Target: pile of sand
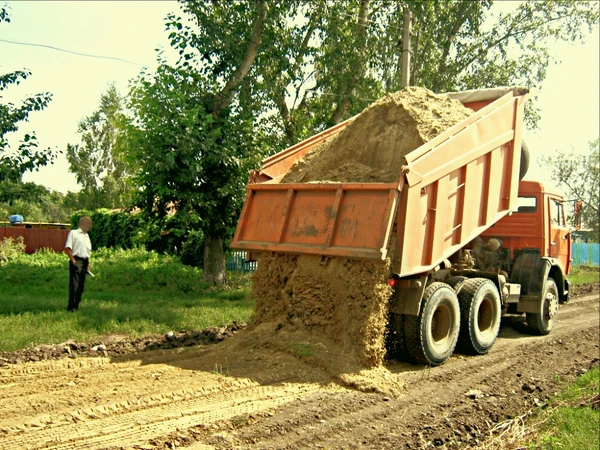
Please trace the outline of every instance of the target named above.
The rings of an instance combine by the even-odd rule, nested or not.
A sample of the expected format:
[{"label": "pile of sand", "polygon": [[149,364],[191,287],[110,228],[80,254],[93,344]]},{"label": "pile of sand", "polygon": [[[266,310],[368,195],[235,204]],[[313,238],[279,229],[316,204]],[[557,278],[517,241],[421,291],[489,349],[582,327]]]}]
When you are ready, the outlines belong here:
[{"label": "pile of sand", "polygon": [[418,87],[410,87],[402,91],[385,96],[368,107],[349,124],[344,130],[309,153],[284,176],[282,183],[302,183],[318,181],[356,182],[392,182],[399,179],[404,156],[470,115],[472,111],[466,108],[459,102]]},{"label": "pile of sand", "polygon": [[[323,261],[317,256],[265,254],[259,258],[258,268],[253,277],[252,296],[256,302],[256,312],[247,330],[236,336],[228,347],[237,353],[261,348],[284,352],[325,371],[342,383],[365,390],[389,390],[389,373],[380,373],[382,369],[366,371],[361,369],[379,367],[384,360],[388,301],[391,293],[387,283],[389,275],[389,261],[370,262],[335,258]],[[400,92],[386,96],[367,108],[339,134],[315,149],[298,162],[283,179],[283,183],[328,181],[345,182],[392,182],[399,179],[404,155],[415,149],[468,116],[470,111],[458,102],[432,93],[422,88],[409,88]]]}]

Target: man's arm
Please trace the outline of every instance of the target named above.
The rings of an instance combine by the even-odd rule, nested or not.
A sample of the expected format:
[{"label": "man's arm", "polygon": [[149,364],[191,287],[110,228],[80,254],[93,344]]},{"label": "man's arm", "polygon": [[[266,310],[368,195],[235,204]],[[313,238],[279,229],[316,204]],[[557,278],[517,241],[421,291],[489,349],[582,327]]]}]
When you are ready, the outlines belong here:
[{"label": "man's arm", "polygon": [[72,252],[71,248],[67,247],[64,250],[64,251],[67,255],[72,263],[75,265],[76,263],[76,261]]}]

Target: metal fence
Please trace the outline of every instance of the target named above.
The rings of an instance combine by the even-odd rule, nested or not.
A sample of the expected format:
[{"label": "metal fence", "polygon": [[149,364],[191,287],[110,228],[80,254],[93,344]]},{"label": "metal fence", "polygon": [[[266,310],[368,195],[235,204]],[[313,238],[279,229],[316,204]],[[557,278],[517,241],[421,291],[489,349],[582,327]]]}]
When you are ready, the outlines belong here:
[{"label": "metal fence", "polygon": [[239,251],[234,252],[230,251],[227,255],[227,270],[232,271],[248,272],[252,272],[256,270],[257,266],[257,261],[247,261],[247,252]]},{"label": "metal fence", "polygon": [[600,243],[581,243],[577,242],[572,244],[572,253],[573,265],[600,266]]}]

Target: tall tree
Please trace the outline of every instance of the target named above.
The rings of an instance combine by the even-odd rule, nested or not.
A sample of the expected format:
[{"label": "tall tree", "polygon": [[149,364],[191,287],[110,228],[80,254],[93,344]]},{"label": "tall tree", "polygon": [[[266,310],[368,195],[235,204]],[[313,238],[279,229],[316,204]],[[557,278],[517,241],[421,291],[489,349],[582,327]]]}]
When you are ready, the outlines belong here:
[{"label": "tall tree", "polygon": [[79,204],[86,209],[124,207],[128,205],[130,190],[128,175],[120,146],[124,141],[120,138],[123,125],[123,101],[115,85],[111,83],[101,97],[98,109],[80,121],[78,127],[81,143],[67,146],[66,153],[71,172],[75,174],[77,181],[82,187]]},{"label": "tall tree", "polygon": [[[454,0],[441,2],[433,0],[416,1],[382,0],[375,1],[343,0],[324,2],[315,0],[304,5],[305,21],[293,20],[307,32],[307,46],[298,46],[298,40],[281,40],[279,47],[287,46],[285,51],[267,51],[276,67],[289,68],[297,58],[299,47],[308,56],[299,70],[276,73],[265,70],[262,75],[273,78],[264,86],[277,88],[268,94],[271,101],[271,110],[279,114],[270,116],[279,134],[282,146],[302,139],[335,123],[355,115],[380,96],[400,89],[402,51],[403,11],[406,6],[412,10],[413,24],[411,84],[425,87],[437,92],[484,88],[502,85],[522,85],[539,89],[545,77],[548,65],[554,61],[551,49],[556,41],[575,42],[583,39],[588,31],[598,26],[598,8],[596,2],[565,0],[522,1],[509,12],[495,12],[493,1]],[[534,125],[537,118],[535,111],[531,111],[530,118]]]},{"label": "tall tree", "polygon": [[582,203],[581,217],[584,228],[592,231],[597,243],[600,238],[600,137],[589,143],[589,153],[585,155],[579,155],[572,151],[558,151],[555,155],[545,157],[541,163],[550,171],[551,177],[567,190],[567,195],[570,200]]},{"label": "tall tree", "polygon": [[[50,149],[39,149],[39,144],[35,132],[25,134],[15,149],[10,146],[7,135],[19,131],[20,123],[27,122],[31,112],[43,110],[48,104],[52,97],[50,93],[41,93],[25,99],[19,106],[9,102],[0,101],[0,182],[6,181],[19,182],[24,172],[36,170],[52,162],[54,155]],[[18,85],[30,76],[31,72],[27,70],[20,70],[0,75],[0,100],[2,100],[2,92],[12,85]],[[0,7],[0,22],[10,23],[10,18],[6,7]]]},{"label": "tall tree", "polygon": [[[249,169],[255,165],[262,152],[258,145],[255,131],[252,86],[247,80],[261,50],[267,27],[271,27],[279,7],[262,0],[250,2],[215,2],[193,1],[183,3],[183,8],[194,23],[194,27],[184,25],[183,20],[171,14],[167,21],[172,47],[178,49],[181,57],[174,67],[161,60],[155,75],[142,74],[132,90],[130,106],[135,116],[126,132],[130,144],[130,160],[137,168],[133,176],[138,189],[137,202],[148,219],[165,224],[169,212],[173,212],[173,220],[185,225],[188,230],[200,229],[204,235],[204,281],[214,284],[225,283],[225,239],[230,236],[243,200],[243,189]],[[271,28],[270,35],[276,34]]]}]

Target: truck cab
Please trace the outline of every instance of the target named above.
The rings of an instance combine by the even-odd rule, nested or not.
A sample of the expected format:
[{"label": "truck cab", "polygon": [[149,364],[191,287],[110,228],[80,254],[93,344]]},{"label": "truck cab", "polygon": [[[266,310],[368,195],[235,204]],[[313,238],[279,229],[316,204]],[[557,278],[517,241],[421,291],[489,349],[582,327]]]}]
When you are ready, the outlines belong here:
[{"label": "truck cab", "polygon": [[[560,194],[547,190],[541,182],[524,180],[519,183],[517,209],[500,220],[481,235],[483,239],[497,239],[512,262],[509,266],[510,281],[522,284],[525,280],[522,293],[526,294],[535,289],[529,281],[524,279],[524,268],[520,267],[520,272],[514,272],[515,264],[519,270],[519,259],[529,266],[534,265],[540,270],[545,271],[545,278],[550,277],[556,282],[561,302],[568,302],[569,290],[569,283],[566,278],[570,271],[571,259],[571,243],[570,230],[567,226],[564,208],[564,199]],[[539,256],[536,258],[530,255],[535,253]]]}]

